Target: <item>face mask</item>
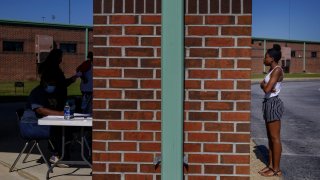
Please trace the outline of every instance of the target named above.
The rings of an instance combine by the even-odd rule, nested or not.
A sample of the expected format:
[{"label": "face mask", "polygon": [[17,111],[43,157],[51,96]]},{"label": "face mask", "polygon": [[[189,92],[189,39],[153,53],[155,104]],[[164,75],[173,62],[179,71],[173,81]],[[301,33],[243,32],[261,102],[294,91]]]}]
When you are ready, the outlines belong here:
[{"label": "face mask", "polygon": [[45,90],[46,90],[47,93],[53,93],[55,91],[56,87],[57,86],[52,86],[48,85]]}]

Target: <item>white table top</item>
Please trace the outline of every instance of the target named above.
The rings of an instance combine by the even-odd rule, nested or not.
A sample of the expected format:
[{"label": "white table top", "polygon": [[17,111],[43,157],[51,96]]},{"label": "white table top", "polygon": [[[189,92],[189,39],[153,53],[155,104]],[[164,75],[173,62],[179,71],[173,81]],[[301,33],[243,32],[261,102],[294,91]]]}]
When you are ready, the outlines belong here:
[{"label": "white table top", "polygon": [[61,126],[92,126],[92,117],[91,117],[87,115],[79,114],[75,114],[75,117],[71,119],[67,120],[64,119],[64,116],[47,116],[42,118],[38,120],[38,124],[41,125]]}]

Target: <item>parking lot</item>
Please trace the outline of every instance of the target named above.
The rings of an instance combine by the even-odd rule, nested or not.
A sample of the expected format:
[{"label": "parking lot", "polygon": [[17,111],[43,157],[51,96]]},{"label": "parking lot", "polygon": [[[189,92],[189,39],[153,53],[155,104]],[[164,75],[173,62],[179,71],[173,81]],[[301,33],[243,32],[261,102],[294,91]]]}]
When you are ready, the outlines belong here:
[{"label": "parking lot", "polygon": [[[320,175],[320,130],[319,132],[320,126],[320,80],[315,80],[313,81],[304,81],[306,82],[296,81],[284,82],[280,95],[280,97],[284,103],[285,107],[285,112],[283,117],[281,127],[282,125],[281,133],[283,152],[281,162],[281,168],[284,173],[284,179],[293,180],[303,179],[310,180],[314,180],[319,179]],[[265,127],[261,112],[261,105],[263,94],[258,84],[254,84],[252,87],[252,101],[251,108],[252,106],[251,123],[251,135],[253,140],[258,146],[260,150],[266,154],[267,140]]]}]

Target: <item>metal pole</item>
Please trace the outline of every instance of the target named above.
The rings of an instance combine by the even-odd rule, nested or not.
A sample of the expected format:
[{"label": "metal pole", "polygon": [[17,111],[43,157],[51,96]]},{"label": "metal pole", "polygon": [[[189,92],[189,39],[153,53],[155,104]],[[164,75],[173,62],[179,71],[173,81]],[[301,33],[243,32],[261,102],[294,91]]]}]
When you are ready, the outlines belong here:
[{"label": "metal pole", "polygon": [[69,0],[69,25],[71,22],[70,18],[71,14],[71,0]]},{"label": "metal pole", "polygon": [[[266,40],[264,40],[264,47],[263,51],[264,49],[263,57],[265,57],[266,51]],[[266,67],[263,63],[263,72],[266,73]]]},{"label": "metal pole", "polygon": [[289,41],[291,37],[290,35],[290,31],[291,27],[290,29],[291,23],[291,0],[289,0],[289,26],[288,30],[289,34]]},{"label": "metal pole", "polygon": [[306,42],[304,42],[303,51],[303,72],[306,72]]},{"label": "metal pole", "polygon": [[161,180],[183,180],[183,111],[184,89],[184,0],[162,0],[162,39],[161,37],[162,45],[162,59],[161,63],[162,81],[161,79],[162,87],[162,104],[161,102],[162,110],[162,132],[161,136],[162,142]]},{"label": "metal pole", "polygon": [[88,51],[88,46],[89,40],[88,39],[89,37],[88,32],[88,28],[86,28],[85,35],[85,59],[87,59]]}]

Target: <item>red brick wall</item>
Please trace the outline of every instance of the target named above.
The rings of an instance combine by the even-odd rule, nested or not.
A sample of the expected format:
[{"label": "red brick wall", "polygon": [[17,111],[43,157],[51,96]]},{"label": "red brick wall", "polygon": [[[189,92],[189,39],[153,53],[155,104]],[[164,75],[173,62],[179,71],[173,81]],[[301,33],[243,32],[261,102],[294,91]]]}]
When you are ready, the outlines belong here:
[{"label": "red brick wall", "polygon": [[[1,71],[0,81],[21,81],[34,80],[37,78],[36,69],[36,63],[35,40],[36,35],[48,35],[52,36],[54,40],[58,45],[61,43],[77,43],[77,53],[73,54],[69,53],[65,53],[63,59],[61,66],[65,73],[67,77],[72,75],[75,73],[75,69],[85,58],[85,29],[80,30],[72,29],[45,27],[32,26],[18,25],[8,25],[2,24],[0,27],[0,73]],[[24,41],[24,52],[7,52],[3,51],[3,41]],[[89,31],[89,44],[91,44],[89,50],[92,50],[92,43],[93,39],[92,35],[92,31]]]},{"label": "red brick wall", "polygon": [[[266,43],[266,49],[272,48],[273,44],[278,44],[282,46],[283,47],[290,47],[293,52],[294,50],[296,55],[295,57],[291,57],[290,66],[290,73],[302,73],[303,71],[303,42],[289,42],[281,41],[281,42],[274,40],[267,40]],[[320,73],[320,43],[306,43],[306,60],[305,69],[307,73]],[[261,74],[263,71],[263,62],[264,54],[263,47],[264,49],[263,40],[254,40],[252,46],[252,73],[255,74]],[[312,58],[311,56],[311,52],[317,52],[317,56],[316,58]]]},{"label": "red brick wall", "polygon": [[[93,179],[131,180],[136,179],[160,179],[161,167],[155,169],[152,158],[161,153],[161,59],[161,0],[136,1],[132,0],[117,1],[101,0],[94,0],[94,53],[95,57],[94,78],[94,112],[93,135]],[[185,95],[184,152],[188,157],[189,169],[185,171],[185,179],[189,180],[210,179],[249,179],[250,103],[251,39],[251,0],[232,0],[228,1],[210,0],[186,0],[185,31]]]}]

